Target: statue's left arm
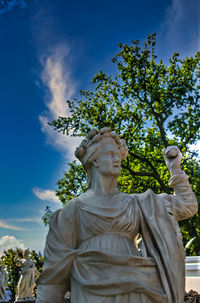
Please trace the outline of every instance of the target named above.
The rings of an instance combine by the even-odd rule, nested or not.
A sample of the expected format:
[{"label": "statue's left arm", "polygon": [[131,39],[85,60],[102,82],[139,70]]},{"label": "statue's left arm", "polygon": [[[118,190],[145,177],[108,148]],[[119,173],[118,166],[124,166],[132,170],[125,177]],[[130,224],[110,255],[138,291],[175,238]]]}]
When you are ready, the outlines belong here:
[{"label": "statue's left arm", "polygon": [[174,189],[174,195],[170,195],[171,201],[171,206],[172,212],[178,221],[186,219],[191,217],[197,213],[198,209],[198,205],[197,200],[188,181],[188,176],[182,171],[180,166],[182,157],[181,153],[177,146],[168,146],[163,152],[166,164],[170,172],[171,176],[169,182],[169,186]]}]

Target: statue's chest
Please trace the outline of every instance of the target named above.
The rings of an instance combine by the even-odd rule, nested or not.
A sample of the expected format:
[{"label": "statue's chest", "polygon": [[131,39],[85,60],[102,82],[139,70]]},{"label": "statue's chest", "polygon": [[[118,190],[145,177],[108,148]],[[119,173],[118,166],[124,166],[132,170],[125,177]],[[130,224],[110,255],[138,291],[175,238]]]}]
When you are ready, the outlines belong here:
[{"label": "statue's chest", "polygon": [[83,205],[79,210],[79,222],[80,236],[82,240],[91,236],[100,234],[105,233],[118,233],[126,236],[133,239],[137,235],[139,227],[137,208],[134,205],[127,202],[128,203],[120,204],[110,205],[98,207],[92,207],[89,205]]}]

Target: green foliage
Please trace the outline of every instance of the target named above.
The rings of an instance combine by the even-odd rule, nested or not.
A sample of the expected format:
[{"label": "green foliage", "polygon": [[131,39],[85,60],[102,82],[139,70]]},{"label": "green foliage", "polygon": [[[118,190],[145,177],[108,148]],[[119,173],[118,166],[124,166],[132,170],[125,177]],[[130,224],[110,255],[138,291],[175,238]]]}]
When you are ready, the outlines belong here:
[{"label": "green foliage", "polygon": [[17,248],[18,249],[12,250],[14,249],[8,249],[6,252],[5,250],[3,254],[1,257],[1,264],[5,266],[5,268],[8,273],[8,287],[11,293],[12,297],[13,301],[14,300],[16,291],[17,284],[20,276],[20,267],[17,266],[15,261],[14,259],[18,254],[19,258],[22,258],[23,254],[22,256],[23,251],[22,250]]},{"label": "green foliage", "polygon": [[[200,138],[200,104],[199,100],[200,78],[200,51],[193,57],[183,59],[176,53],[170,58],[168,64],[158,60],[155,51],[156,36],[153,34],[149,36],[142,47],[139,41],[133,41],[131,45],[119,43],[120,51],[112,60],[116,67],[116,73],[112,75],[107,75],[101,71],[93,78],[94,90],[80,91],[81,99],[67,100],[71,115],[67,117],[61,117],[50,123],[56,130],[66,135],[85,136],[91,128],[109,127],[117,132],[121,138],[126,140],[129,151],[128,159],[122,163],[122,173],[119,179],[119,190],[130,193],[134,192],[141,193],[150,188],[157,193],[164,192],[172,194],[172,190],[168,187],[169,174],[162,155],[162,150],[169,145],[178,145],[183,154],[183,168],[189,176],[194,191],[200,203],[200,164],[197,157],[197,152],[191,149],[191,144],[195,144]],[[70,166],[69,170],[58,183],[58,189],[57,193],[63,204],[86,189],[85,185],[86,181],[85,174],[80,166],[73,162]],[[200,220],[198,215],[181,224],[185,245],[191,238],[196,237],[191,245],[190,254],[200,254]]]},{"label": "green foliage", "polygon": [[45,211],[42,217],[42,221],[45,226],[47,226],[49,223],[50,218],[53,212],[52,212],[50,207],[48,206],[46,206]]},{"label": "green foliage", "polygon": [[[14,249],[7,249],[9,250],[3,252],[3,254],[0,259],[0,264],[5,266],[5,268],[8,273],[8,287],[11,293],[13,301],[15,299],[15,295],[18,282],[20,276],[21,268],[20,266],[16,264],[15,258],[22,259],[23,257],[23,250],[18,248]],[[40,252],[36,254],[35,250],[31,250],[33,251],[30,251],[30,257],[34,262],[36,266],[38,271],[40,272],[42,271],[43,261],[44,263],[43,257]]]},{"label": "green foliage", "polygon": [[70,200],[75,197],[80,195],[81,193],[86,191],[87,190],[87,186],[86,173],[82,166],[77,164],[75,160],[73,162],[69,164],[69,170],[64,173],[64,177],[60,180],[58,182],[58,189],[56,193],[63,205],[63,206]]}]

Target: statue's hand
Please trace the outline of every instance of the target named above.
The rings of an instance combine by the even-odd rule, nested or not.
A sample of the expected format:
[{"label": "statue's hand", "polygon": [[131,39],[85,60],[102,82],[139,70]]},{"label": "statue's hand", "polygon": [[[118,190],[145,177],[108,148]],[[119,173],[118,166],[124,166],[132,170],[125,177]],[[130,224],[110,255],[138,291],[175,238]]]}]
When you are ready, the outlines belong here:
[{"label": "statue's hand", "polygon": [[176,146],[168,146],[167,148],[163,149],[163,154],[165,161],[166,164],[172,176],[173,175],[180,174],[182,172],[180,167],[182,156],[182,155],[178,147]]}]

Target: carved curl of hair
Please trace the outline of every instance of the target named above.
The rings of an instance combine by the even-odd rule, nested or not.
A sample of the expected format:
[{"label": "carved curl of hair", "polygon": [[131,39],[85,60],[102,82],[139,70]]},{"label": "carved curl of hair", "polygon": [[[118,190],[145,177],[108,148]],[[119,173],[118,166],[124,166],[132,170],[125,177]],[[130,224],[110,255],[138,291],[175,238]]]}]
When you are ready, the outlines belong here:
[{"label": "carved curl of hair", "polygon": [[95,129],[90,130],[86,139],[83,140],[80,145],[75,151],[75,155],[82,163],[83,161],[83,159],[86,154],[89,147],[93,145],[91,144],[97,143],[106,137],[111,137],[119,147],[121,156],[121,160],[123,160],[127,157],[128,153],[128,149],[127,149],[125,140],[119,138],[119,136],[113,131],[111,131],[111,129],[107,127],[106,127],[104,128],[103,128],[98,131]]}]

